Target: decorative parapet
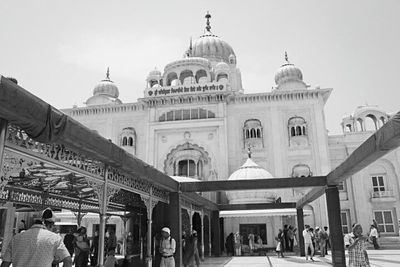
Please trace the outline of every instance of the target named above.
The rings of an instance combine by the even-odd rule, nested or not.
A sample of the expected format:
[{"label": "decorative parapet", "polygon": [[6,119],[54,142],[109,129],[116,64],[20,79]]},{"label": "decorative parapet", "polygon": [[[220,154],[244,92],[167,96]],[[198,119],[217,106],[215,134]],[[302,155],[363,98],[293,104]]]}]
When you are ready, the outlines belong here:
[{"label": "decorative parapet", "polygon": [[68,115],[73,117],[82,116],[92,116],[106,114],[114,113],[135,112],[141,112],[145,110],[146,110],[146,104],[142,102],[137,102],[135,103],[131,103],[116,105],[101,105],[97,106],[83,107],[68,109],[62,109],[61,111]]}]

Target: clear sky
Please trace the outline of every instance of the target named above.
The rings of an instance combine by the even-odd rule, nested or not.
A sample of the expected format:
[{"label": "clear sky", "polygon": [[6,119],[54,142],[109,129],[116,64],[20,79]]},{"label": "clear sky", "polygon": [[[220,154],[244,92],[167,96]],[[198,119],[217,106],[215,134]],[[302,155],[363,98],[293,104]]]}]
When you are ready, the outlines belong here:
[{"label": "clear sky", "polygon": [[346,1],[311,0],[281,0],[277,1],[255,0],[248,1],[222,0],[206,0],[198,1],[180,0],[158,1],[108,1],[0,0],[0,74],[17,78],[21,86],[58,108],[68,108],[74,105],[84,106],[83,102],[92,95],[93,87],[105,77],[106,67],[110,67],[111,79],[118,85],[121,99],[124,103],[133,102],[142,97],[148,72],[156,67],[161,70],[171,61],[181,58],[188,46],[190,37],[196,38],[203,33],[205,22],[204,16],[207,10],[211,13],[212,32],[227,41],[233,48],[237,56],[238,66],[241,70],[245,93],[269,92],[274,84],[274,73],[284,61],[284,51],[288,52],[290,61],[301,69],[306,83],[324,88],[334,88],[325,108],[329,134],[341,134],[340,122],[343,115],[352,113],[357,106],[366,104],[379,106],[390,113],[400,111],[399,63],[400,59],[400,0],[368,0]]}]

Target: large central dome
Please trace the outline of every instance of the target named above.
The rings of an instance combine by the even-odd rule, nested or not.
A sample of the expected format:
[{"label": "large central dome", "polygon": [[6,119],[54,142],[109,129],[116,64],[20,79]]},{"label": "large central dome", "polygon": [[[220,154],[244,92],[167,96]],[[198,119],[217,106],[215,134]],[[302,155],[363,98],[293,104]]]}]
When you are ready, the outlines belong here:
[{"label": "large central dome", "polygon": [[192,48],[192,57],[201,57],[209,59],[211,61],[218,61],[216,62],[223,61],[229,63],[229,55],[235,55],[233,50],[231,46],[226,42],[217,36],[210,33],[201,36],[196,40],[194,42]]},{"label": "large central dome", "polygon": [[207,20],[207,24],[205,29],[205,33],[193,42],[189,48],[189,52],[190,56],[195,57],[201,57],[206,58],[213,62],[218,62],[223,61],[229,64],[229,58],[231,55],[236,56],[231,46],[226,42],[219,37],[211,33],[211,28],[209,20],[211,16],[208,12],[205,17]]}]

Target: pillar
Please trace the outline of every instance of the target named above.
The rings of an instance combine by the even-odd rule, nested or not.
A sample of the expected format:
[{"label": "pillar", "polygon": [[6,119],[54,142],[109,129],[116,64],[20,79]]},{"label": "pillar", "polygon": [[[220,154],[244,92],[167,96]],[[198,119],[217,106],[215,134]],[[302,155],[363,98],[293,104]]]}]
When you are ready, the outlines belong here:
[{"label": "pillar", "polygon": [[300,256],[305,256],[305,247],[303,234],[304,228],[304,218],[303,209],[301,208],[297,208],[297,224],[298,232],[298,243],[300,251]]},{"label": "pillar", "polygon": [[328,212],[329,228],[332,250],[332,263],[334,267],[346,267],[345,260],[345,255],[343,237],[341,220],[339,191],[336,185],[332,186],[328,186],[325,190]]},{"label": "pillar", "polygon": [[147,249],[146,258],[147,266],[150,267],[152,266],[152,249],[151,245],[152,241],[152,218],[151,211],[147,213],[147,236],[146,241],[147,239],[147,245],[146,243]]},{"label": "pillar", "polygon": [[181,266],[182,260],[182,223],[181,212],[180,193],[176,192],[170,192],[169,195],[169,210],[171,235],[175,240],[177,245],[175,253],[175,261],[176,265],[174,266]]},{"label": "pillar", "polygon": [[202,211],[201,214],[201,258],[204,262],[204,211]]},{"label": "pillar", "polygon": [[207,256],[211,257],[212,253],[211,251],[212,249],[211,234],[211,218],[212,217],[208,216],[208,241],[209,251],[209,255]]},{"label": "pillar", "polygon": [[0,251],[3,254],[7,248],[9,243],[14,235],[13,229],[14,231],[15,212],[16,208],[14,207],[12,202],[7,202],[2,206],[6,208],[6,212],[7,210],[6,217],[4,231],[4,237],[3,241],[2,248]]},{"label": "pillar", "polygon": [[7,126],[8,124],[6,120],[0,118],[0,168],[2,168],[3,164],[3,158],[5,147],[6,138],[7,134]]},{"label": "pillar", "polygon": [[104,180],[104,184],[100,190],[102,190],[101,194],[98,195],[102,197],[98,201],[101,202],[100,208],[100,212],[99,217],[100,215],[99,236],[98,263],[100,267],[104,267],[104,249],[106,225],[107,203],[108,194],[107,196],[108,177],[108,168],[109,167],[105,166]]},{"label": "pillar", "polygon": [[220,234],[220,227],[219,212],[218,210],[216,211],[212,211],[211,221],[212,227],[212,234],[213,232],[212,239],[212,248],[214,256],[215,256],[219,257],[221,253]]}]

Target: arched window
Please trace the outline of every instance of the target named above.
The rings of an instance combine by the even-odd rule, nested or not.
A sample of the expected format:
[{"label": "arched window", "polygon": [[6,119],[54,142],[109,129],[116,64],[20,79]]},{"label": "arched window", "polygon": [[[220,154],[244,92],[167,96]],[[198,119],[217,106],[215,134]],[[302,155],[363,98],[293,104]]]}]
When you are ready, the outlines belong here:
[{"label": "arched window", "polygon": [[136,133],[133,127],[127,127],[122,130],[120,134],[120,146],[121,146],[126,150],[131,153],[135,155],[136,151]]},{"label": "arched window", "polygon": [[167,156],[165,162],[164,171],[169,175],[190,177],[202,180],[208,179],[209,175],[208,171],[210,170],[210,159],[207,152],[201,147],[195,144],[186,143],[181,145],[180,145],[171,151]]},{"label": "arched window", "polygon": [[262,148],[263,146],[263,129],[260,120],[256,119],[249,119],[244,122],[243,131],[244,147],[248,147],[250,146],[254,148]]},{"label": "arched window", "polygon": [[170,86],[174,84],[172,83],[177,83],[178,77],[176,73],[174,72],[172,72],[168,74],[166,80],[166,86]]},{"label": "arched window", "polygon": [[194,76],[192,71],[190,70],[185,70],[180,73],[179,81],[180,79],[181,84],[190,84],[195,82],[194,80]]},{"label": "arched window", "polygon": [[291,137],[296,136],[302,136],[306,135],[307,124],[306,123],[305,119],[301,117],[293,117],[289,119],[288,124],[289,134]]},{"label": "arched window", "polygon": [[366,115],[364,122],[365,130],[366,131],[376,131],[378,129],[377,124],[377,120],[375,116],[371,114]]},{"label": "arched window", "polygon": [[250,119],[246,121],[245,121],[244,125],[245,139],[252,138],[262,138],[262,128],[261,123],[259,120],[255,119]]},{"label": "arched window", "polygon": [[303,146],[308,145],[307,128],[307,124],[304,118],[297,116],[293,117],[288,120],[288,125],[289,145],[292,146]]},{"label": "arched window", "polygon": [[217,82],[227,82],[228,80],[228,75],[225,73],[219,73],[217,76]]},{"label": "arched window", "polygon": [[195,77],[197,83],[206,83],[207,81],[207,72],[203,69],[201,69],[196,72]]}]

